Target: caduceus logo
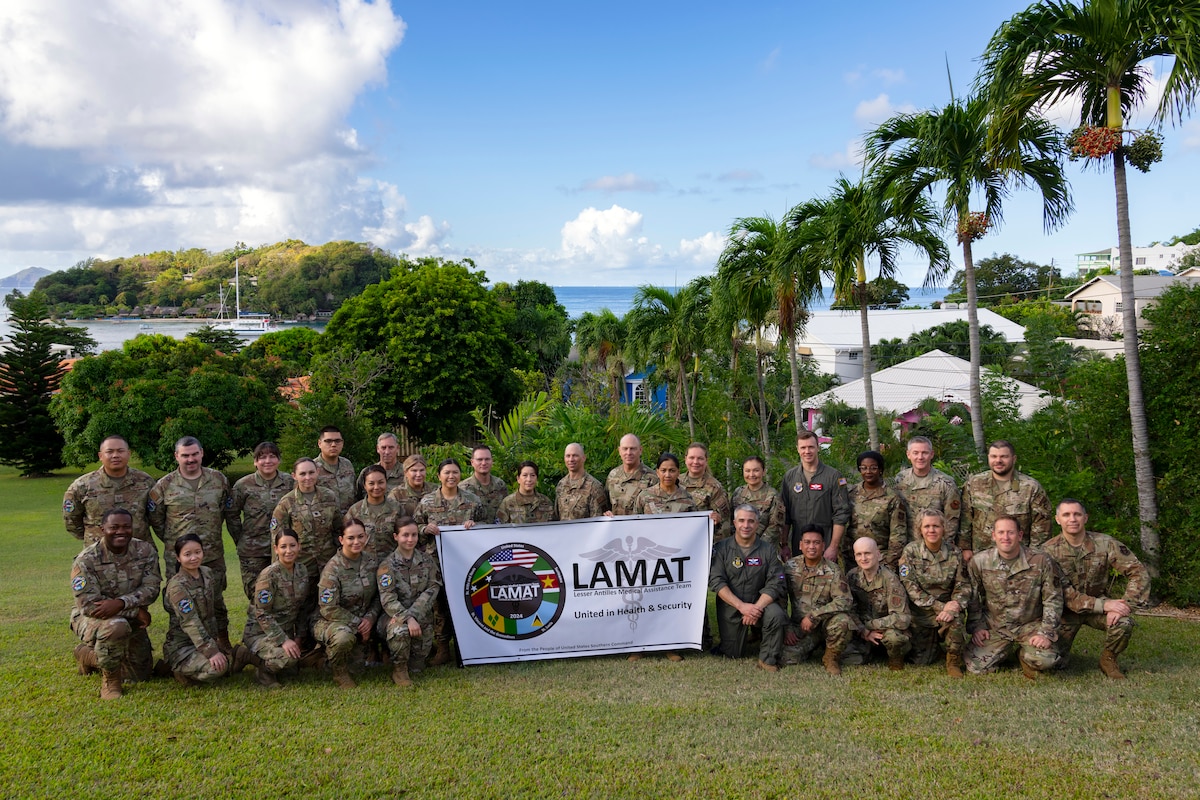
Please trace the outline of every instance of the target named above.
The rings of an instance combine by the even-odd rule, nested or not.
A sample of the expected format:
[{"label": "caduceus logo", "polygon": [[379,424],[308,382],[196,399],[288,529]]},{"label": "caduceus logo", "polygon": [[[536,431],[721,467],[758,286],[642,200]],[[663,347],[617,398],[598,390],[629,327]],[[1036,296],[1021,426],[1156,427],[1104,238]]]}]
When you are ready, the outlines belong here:
[{"label": "caduceus logo", "polygon": [[[631,609],[627,613],[631,630],[636,629],[638,614],[632,609],[640,607],[644,592],[643,588],[647,581],[647,559],[656,559],[660,562],[678,552],[678,548],[666,547],[644,537],[638,537],[635,544],[633,536],[626,536],[623,542],[620,538],[614,539],[597,549],[578,555],[597,564],[596,570],[608,574],[605,564],[615,564],[616,586],[620,588],[622,601]],[[622,582],[622,576],[627,576],[627,582]],[[628,585],[634,583],[641,585]]]},{"label": "caduceus logo", "polygon": [[494,548],[477,560],[468,575],[464,592],[468,608],[476,624],[485,632],[495,637],[512,640],[528,639],[544,633],[559,619],[563,608],[562,588],[563,577],[558,565],[543,551],[525,543],[507,543]]}]

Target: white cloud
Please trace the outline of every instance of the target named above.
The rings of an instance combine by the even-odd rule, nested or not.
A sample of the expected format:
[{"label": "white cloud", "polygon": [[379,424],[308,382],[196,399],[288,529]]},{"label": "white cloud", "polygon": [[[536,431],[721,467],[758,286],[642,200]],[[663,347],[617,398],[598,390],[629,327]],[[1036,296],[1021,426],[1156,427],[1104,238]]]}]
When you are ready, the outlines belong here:
[{"label": "white cloud", "polygon": [[836,170],[841,170],[862,165],[864,157],[863,147],[861,138],[855,138],[847,142],[843,151],[825,154],[815,154],[809,157],[809,165],[819,169]]},{"label": "white cloud", "polygon": [[581,211],[577,217],[564,225],[561,231],[561,255],[569,260],[586,262],[596,266],[615,269],[625,268],[635,262],[653,261],[661,257],[661,247],[652,244],[642,234],[643,214],[615,205],[603,211],[590,207]]},{"label": "white cloud", "polygon": [[[425,221],[404,225],[405,201],[394,185],[358,177],[372,157],[345,118],[363,89],[386,81],[386,58],[403,38],[405,25],[385,0],[200,0],[166,5],[159,0],[6,0],[0,12],[0,202],[0,251],[33,250],[75,255],[120,255],[168,246],[225,247],[237,240],[258,243],[289,237],[320,241],[335,238],[369,239],[384,246],[436,247],[446,230]],[[41,231],[20,230],[17,221],[39,219]]]},{"label": "white cloud", "polygon": [[661,187],[659,183],[639,176],[630,172],[616,176],[603,176],[583,183],[580,188],[581,191],[598,191],[606,193],[623,192],[645,192],[654,193],[659,191]]},{"label": "white cloud", "polygon": [[877,125],[892,116],[899,113],[915,113],[916,107],[910,104],[894,105],[886,93],[881,93],[872,99],[860,102],[856,107],[854,114],[855,121],[861,125]]},{"label": "white cloud", "polygon": [[727,237],[713,232],[707,232],[702,236],[691,240],[685,239],[680,241],[679,254],[681,258],[689,260],[697,265],[713,267],[727,243]]}]

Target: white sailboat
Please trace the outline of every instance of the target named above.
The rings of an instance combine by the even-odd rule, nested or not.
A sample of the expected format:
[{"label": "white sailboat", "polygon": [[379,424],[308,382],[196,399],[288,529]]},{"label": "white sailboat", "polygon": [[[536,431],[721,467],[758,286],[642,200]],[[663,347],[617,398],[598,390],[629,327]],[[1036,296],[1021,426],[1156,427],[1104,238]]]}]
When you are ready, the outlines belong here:
[{"label": "white sailboat", "polygon": [[[232,319],[220,319],[211,326],[216,330],[228,331],[240,334],[256,334],[272,331],[277,328],[269,315],[257,314],[248,314],[244,316],[240,309],[240,260],[235,260],[235,309],[236,316]],[[222,298],[222,315],[224,307]]]}]

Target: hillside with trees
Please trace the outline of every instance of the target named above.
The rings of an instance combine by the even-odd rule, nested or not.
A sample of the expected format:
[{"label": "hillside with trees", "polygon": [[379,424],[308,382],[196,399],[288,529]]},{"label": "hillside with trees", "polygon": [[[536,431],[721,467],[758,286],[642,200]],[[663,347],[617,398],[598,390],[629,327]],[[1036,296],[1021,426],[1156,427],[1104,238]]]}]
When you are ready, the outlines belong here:
[{"label": "hillside with trees", "polygon": [[295,239],[254,248],[239,244],[228,250],[214,253],[200,248],[159,252],[105,260],[89,258],[69,268],[43,277],[35,284],[56,316],[79,319],[113,315],[213,317],[220,311],[222,290],[227,315],[234,314],[233,281],[236,261],[241,273],[241,310],[290,318],[313,315],[319,311],[335,312],[346,298],[359,294],[366,286],[388,279],[401,261],[395,256],[370,244],[339,241],[313,246]]}]

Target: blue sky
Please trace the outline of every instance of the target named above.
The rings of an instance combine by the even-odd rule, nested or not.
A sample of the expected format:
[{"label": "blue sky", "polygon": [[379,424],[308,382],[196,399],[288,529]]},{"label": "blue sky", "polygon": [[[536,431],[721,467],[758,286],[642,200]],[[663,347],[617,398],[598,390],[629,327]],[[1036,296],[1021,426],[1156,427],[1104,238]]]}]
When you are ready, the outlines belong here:
[{"label": "blue sky", "polygon": [[[288,239],[369,241],[400,253],[474,259],[493,280],[538,279],[557,285],[676,284],[710,271],[736,217],[783,214],[794,204],[825,194],[840,172],[857,177],[856,144],[863,132],[893,113],[936,107],[948,101],[947,65],[959,95],[969,91],[981,50],[996,27],[1026,3],[626,3],[422,3],[300,0],[197,0],[181,5],[148,0],[7,0],[0,16],[0,168],[0,277],[30,265],[60,269],[83,258],[192,247],[216,249]],[[1112,178],[1069,165],[1077,212],[1059,232],[1043,234],[1038,199],[1021,193],[1007,203],[1004,226],[977,244],[975,253],[1008,252],[1073,271],[1075,253],[1116,245]],[[1165,163],[1147,175],[1130,172],[1134,244],[1169,238],[1200,225],[1188,198],[1200,153],[1200,116],[1166,129]],[[925,268],[906,253],[902,277],[920,284]],[[1053,112],[1068,127],[1069,109]]]}]

